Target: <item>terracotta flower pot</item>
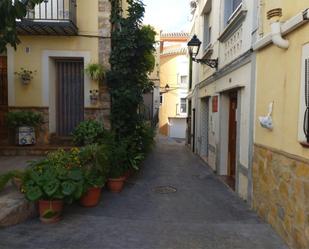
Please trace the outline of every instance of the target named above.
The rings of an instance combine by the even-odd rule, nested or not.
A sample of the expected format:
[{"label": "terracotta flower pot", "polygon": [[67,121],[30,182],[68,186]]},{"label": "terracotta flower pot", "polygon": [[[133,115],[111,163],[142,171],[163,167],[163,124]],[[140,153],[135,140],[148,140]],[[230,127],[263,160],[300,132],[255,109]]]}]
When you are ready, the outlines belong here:
[{"label": "terracotta flower pot", "polygon": [[82,196],[80,200],[80,204],[85,207],[92,207],[97,206],[100,200],[101,192],[101,188],[99,187],[94,187],[89,189],[88,190],[83,196]]},{"label": "terracotta flower pot", "polygon": [[125,178],[126,180],[125,176],[121,176],[123,177],[115,178],[109,178],[107,182],[107,186],[110,191],[116,193],[117,193],[121,192],[124,186]]},{"label": "terracotta flower pot", "polygon": [[61,219],[61,217],[63,209],[63,201],[61,200],[53,200],[47,201],[43,200],[39,200],[39,207],[40,219],[43,223],[50,224],[59,222]]}]

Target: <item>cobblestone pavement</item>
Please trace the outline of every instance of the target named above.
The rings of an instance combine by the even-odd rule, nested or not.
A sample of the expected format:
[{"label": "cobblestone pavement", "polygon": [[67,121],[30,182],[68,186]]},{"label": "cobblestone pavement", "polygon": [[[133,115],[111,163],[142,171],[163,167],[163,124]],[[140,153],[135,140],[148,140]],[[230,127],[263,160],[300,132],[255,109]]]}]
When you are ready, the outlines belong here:
[{"label": "cobblestone pavement", "polygon": [[[124,191],[119,194],[114,194],[104,191],[100,205],[91,209],[82,208],[77,205],[66,208],[63,220],[59,224],[49,225],[41,225],[38,219],[31,220],[20,225],[0,230],[0,249],[97,249],[101,248],[112,249],[214,249],[287,249],[285,245],[270,227],[259,219],[233,192],[226,188],[200,160],[189,152],[182,143],[164,138],[159,138],[155,149],[145,162],[143,169],[135,178],[129,180]],[[161,186],[169,186],[173,188],[156,188]]]}]

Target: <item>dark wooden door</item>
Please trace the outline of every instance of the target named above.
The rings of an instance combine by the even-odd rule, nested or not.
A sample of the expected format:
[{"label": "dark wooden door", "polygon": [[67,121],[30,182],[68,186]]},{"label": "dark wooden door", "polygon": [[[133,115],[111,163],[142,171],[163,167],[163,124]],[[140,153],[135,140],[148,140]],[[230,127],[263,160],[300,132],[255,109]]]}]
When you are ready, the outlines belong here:
[{"label": "dark wooden door", "polygon": [[7,138],[8,134],[8,130],[6,126],[5,119],[6,115],[8,111],[8,90],[7,71],[7,57],[5,56],[0,56],[0,140],[3,140]]},{"label": "dark wooden door", "polygon": [[237,121],[236,117],[237,109],[237,92],[234,92],[230,94],[229,118],[229,132],[228,153],[228,173],[231,177],[235,178],[236,164],[236,149],[237,129]]},{"label": "dark wooden door", "polygon": [[56,60],[57,76],[57,118],[57,136],[70,136],[72,132],[79,123],[84,120],[84,74],[83,70],[84,66],[82,58],[81,60]]},{"label": "dark wooden door", "polygon": [[192,117],[193,121],[192,130],[192,151],[195,152],[195,138],[196,132],[195,134],[196,124],[196,111],[194,107],[192,110]]}]

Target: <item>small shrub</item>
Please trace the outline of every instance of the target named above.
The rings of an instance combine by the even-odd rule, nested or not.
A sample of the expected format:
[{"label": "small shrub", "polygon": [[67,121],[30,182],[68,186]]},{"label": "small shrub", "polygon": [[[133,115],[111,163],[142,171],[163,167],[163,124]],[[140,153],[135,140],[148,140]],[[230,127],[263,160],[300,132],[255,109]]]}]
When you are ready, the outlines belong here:
[{"label": "small shrub", "polygon": [[37,127],[43,124],[43,116],[39,113],[37,113],[29,111],[17,111],[13,112],[9,112],[7,115],[7,123],[8,127],[13,128],[15,128],[23,126]]},{"label": "small shrub", "polygon": [[97,143],[100,138],[104,136],[104,129],[103,125],[99,122],[94,120],[88,120],[80,123],[73,132],[73,139],[74,143],[78,146],[82,146],[90,144]]}]

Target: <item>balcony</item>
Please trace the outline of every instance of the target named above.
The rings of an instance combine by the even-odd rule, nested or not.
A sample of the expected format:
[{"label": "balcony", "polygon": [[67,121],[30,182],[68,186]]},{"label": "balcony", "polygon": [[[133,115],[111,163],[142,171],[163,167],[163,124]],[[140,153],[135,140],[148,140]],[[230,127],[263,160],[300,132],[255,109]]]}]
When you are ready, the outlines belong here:
[{"label": "balcony", "polygon": [[70,36],[77,35],[78,31],[76,24],[76,0],[45,0],[42,4],[36,5],[34,9],[28,10],[27,14],[25,18],[17,21],[17,30],[20,35],[63,35]]}]

